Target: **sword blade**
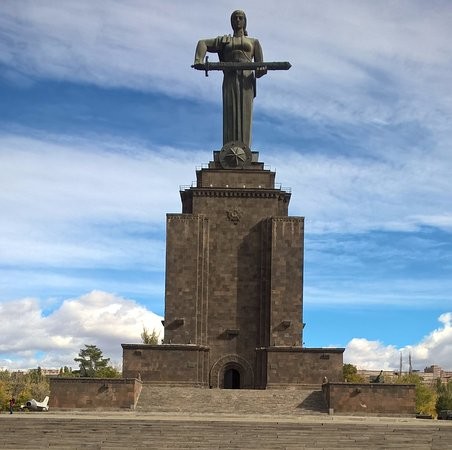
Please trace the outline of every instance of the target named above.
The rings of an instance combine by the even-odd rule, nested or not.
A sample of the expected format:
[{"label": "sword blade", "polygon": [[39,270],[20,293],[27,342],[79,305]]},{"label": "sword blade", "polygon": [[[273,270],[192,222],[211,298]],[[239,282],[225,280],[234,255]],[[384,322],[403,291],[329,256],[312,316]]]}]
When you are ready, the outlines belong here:
[{"label": "sword blade", "polygon": [[212,62],[200,63],[192,65],[191,67],[197,70],[210,71],[214,70],[218,71],[223,70],[254,70],[262,68],[266,68],[268,70],[287,70],[291,68],[291,63],[287,62]]}]

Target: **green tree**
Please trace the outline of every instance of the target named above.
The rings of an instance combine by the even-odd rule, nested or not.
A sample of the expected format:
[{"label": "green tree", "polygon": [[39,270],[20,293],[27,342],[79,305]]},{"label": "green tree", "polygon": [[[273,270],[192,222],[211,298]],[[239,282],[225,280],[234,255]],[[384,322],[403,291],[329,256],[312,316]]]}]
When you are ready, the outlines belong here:
[{"label": "green tree", "polygon": [[79,364],[79,375],[82,377],[96,377],[98,372],[103,369],[107,368],[110,358],[104,358],[103,355],[102,350],[95,345],[86,345],[85,343],[85,348],[80,350],[78,358],[74,358],[74,361]]},{"label": "green tree", "polygon": [[50,392],[48,379],[44,376],[39,368],[37,369],[31,369],[28,373],[20,372],[16,372],[0,371],[0,410],[7,408],[8,401],[13,396],[16,400],[16,404],[19,405],[24,403],[32,398],[41,401]]},{"label": "green tree", "polygon": [[6,410],[10,396],[8,378],[5,378],[4,375],[6,371],[1,371],[0,374],[1,374],[0,379],[0,411]]},{"label": "green tree", "polygon": [[76,374],[73,372],[71,367],[65,366],[60,368],[59,375],[57,376],[64,377],[75,377]]},{"label": "green tree", "polygon": [[363,376],[358,374],[356,366],[355,366],[351,364],[344,364],[343,367],[343,376],[345,381],[352,383],[364,383],[365,381],[364,377]]},{"label": "green tree", "polygon": [[39,367],[36,369],[30,369],[28,372],[28,377],[30,382],[38,383],[45,377],[43,376],[41,367],[37,366]]},{"label": "green tree", "polygon": [[446,384],[443,384],[440,379],[438,379],[436,389],[437,392],[436,411],[438,413],[442,410],[452,410],[452,381],[450,381]]},{"label": "green tree", "polygon": [[146,344],[151,344],[155,345],[158,344],[159,338],[159,333],[158,335],[156,331],[154,328],[150,334],[149,330],[145,327],[143,325],[143,330],[141,334],[141,338],[143,343]]},{"label": "green tree", "polygon": [[437,395],[434,389],[424,384],[423,379],[420,375],[411,373],[403,375],[397,380],[397,383],[408,384],[415,384],[416,407],[416,411],[421,414],[428,414],[434,416],[435,414],[435,407]]},{"label": "green tree", "polygon": [[30,397],[24,400],[25,403],[30,398],[34,398],[39,401],[41,401],[46,397],[44,396],[50,395],[50,388],[49,381],[48,377],[44,376],[41,379],[35,382],[30,382],[28,386],[30,393]]},{"label": "green tree", "polygon": [[10,395],[15,398],[17,403],[22,400],[27,391],[27,380],[26,375],[22,372],[11,372],[9,383],[9,387]]},{"label": "green tree", "polygon": [[32,398],[36,399],[38,401],[42,401],[46,395],[49,395],[50,391],[49,382],[47,377],[42,374],[40,368],[36,369],[32,369],[27,373],[23,375],[23,387],[17,398],[18,402],[22,404]]},{"label": "green tree", "polygon": [[96,374],[96,378],[119,378],[121,377],[121,373],[119,370],[112,366],[107,366],[107,367],[99,369]]}]

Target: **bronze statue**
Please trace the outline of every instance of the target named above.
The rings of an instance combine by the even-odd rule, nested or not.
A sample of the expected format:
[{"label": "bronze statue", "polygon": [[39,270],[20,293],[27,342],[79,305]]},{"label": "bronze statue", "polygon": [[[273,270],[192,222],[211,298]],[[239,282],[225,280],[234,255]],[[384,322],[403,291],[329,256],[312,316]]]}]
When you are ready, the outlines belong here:
[{"label": "bronze statue", "polygon": [[[225,35],[210,39],[204,39],[199,41],[196,48],[195,59],[193,67],[200,70],[205,70],[207,76],[209,70],[223,70],[224,76],[222,89],[223,97],[223,145],[230,142],[241,142],[249,147],[251,142],[251,132],[253,100],[256,95],[256,79],[266,74],[268,70],[286,70],[291,67],[289,63],[264,63],[261,45],[257,39],[248,37],[246,29],[247,20],[244,11],[236,10],[231,14],[231,23],[234,35]],[[206,52],[218,53],[220,63],[209,63],[207,56],[205,61]]]}]

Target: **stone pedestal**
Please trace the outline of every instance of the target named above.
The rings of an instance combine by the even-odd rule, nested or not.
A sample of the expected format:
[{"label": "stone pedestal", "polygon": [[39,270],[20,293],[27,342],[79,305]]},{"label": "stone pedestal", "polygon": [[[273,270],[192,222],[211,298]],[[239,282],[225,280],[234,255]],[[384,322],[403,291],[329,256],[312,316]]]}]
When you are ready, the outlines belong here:
[{"label": "stone pedestal", "polygon": [[[182,214],[167,214],[167,229],[165,319],[165,342],[159,350],[149,347],[147,352],[166,367],[165,371],[176,372],[183,378],[184,356],[174,361],[174,346],[197,346],[207,350],[207,360],[197,365],[205,372],[196,379],[212,387],[266,388],[272,370],[267,362],[274,348],[290,350],[278,353],[278,363],[284,372],[284,383],[303,383],[303,377],[310,383],[315,379],[320,384],[324,374],[338,380],[337,370],[315,375],[316,365],[309,364],[300,370],[300,362],[307,359],[294,349],[301,350],[303,325],[302,315],[304,218],[287,216],[291,192],[275,185],[275,172],[265,169],[256,152],[252,152],[251,162],[244,168],[224,168],[218,152],[214,152],[214,160],[205,168],[198,170],[196,186],[181,190]],[[130,363],[134,349],[129,345],[124,348],[124,369],[127,376],[136,376],[132,371],[139,370],[143,380],[163,382],[160,367],[140,367],[136,357],[131,370]],[[187,367],[186,379],[193,380]],[[163,355],[167,344],[168,348],[168,357]],[[289,363],[280,362],[285,356]],[[292,362],[299,356],[299,363]]]}]

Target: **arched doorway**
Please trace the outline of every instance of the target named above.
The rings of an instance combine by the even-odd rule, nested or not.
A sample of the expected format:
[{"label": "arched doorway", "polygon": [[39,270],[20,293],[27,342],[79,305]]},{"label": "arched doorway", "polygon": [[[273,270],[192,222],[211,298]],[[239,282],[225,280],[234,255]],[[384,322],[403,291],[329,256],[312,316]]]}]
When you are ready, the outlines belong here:
[{"label": "arched doorway", "polygon": [[254,376],[252,368],[249,362],[242,357],[235,354],[228,354],[218,359],[212,366],[210,370],[210,387],[213,388],[244,389],[254,389]]},{"label": "arched doorway", "polygon": [[224,389],[240,389],[240,372],[234,368],[230,368],[224,371],[224,380],[223,385]]}]

